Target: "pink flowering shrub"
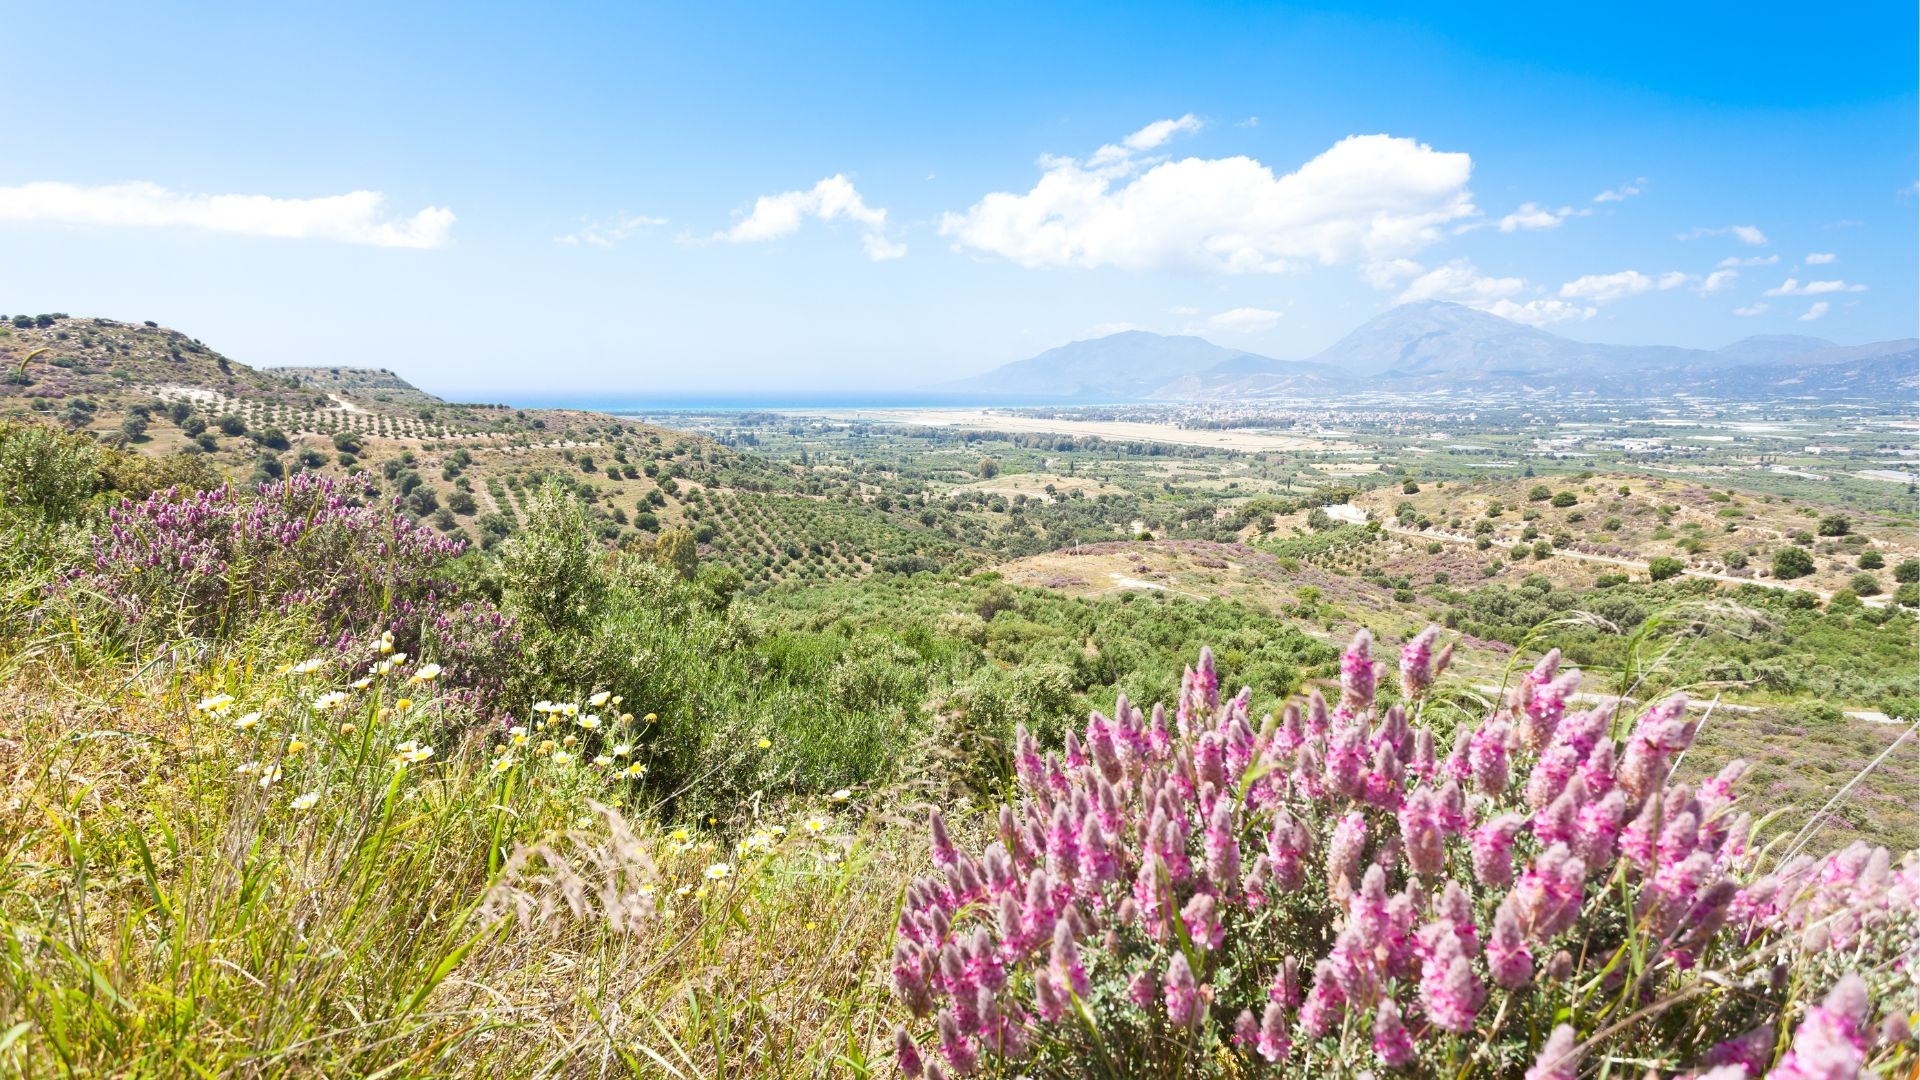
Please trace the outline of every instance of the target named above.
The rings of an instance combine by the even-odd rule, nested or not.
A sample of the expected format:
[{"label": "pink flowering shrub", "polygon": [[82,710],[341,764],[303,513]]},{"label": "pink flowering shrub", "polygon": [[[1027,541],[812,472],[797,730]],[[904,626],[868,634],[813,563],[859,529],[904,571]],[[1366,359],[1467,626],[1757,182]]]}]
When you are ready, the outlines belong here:
[{"label": "pink flowering shrub", "polygon": [[1550,653],[1476,726],[1442,735],[1423,716],[1450,653],[1431,628],[1402,648],[1399,702],[1375,699],[1382,670],[1363,631],[1344,655],[1339,700],[1315,694],[1257,722],[1249,713],[1250,690],[1222,700],[1209,651],[1187,672],[1176,707],[1142,711],[1124,699],[1045,755],[1023,730],[1017,744],[1018,801],[998,808],[998,838],[977,854],[957,850],[937,810],[931,819],[933,871],[907,888],[890,969],[894,993],[913,1020],[895,1033],[898,1062],[905,1075],[1071,1075],[1134,1076],[1473,1072],[1545,1080],[1611,1071],[1639,1076],[1653,1060],[1669,1075],[1839,1077],[1913,1066],[1904,1017],[1913,1007],[1920,863],[1859,845],[1822,857],[1761,857],[1754,814],[1735,794],[1741,763],[1694,787],[1672,777],[1696,730],[1679,696],[1625,718],[1610,705],[1570,711],[1580,680]]},{"label": "pink flowering shrub", "polygon": [[187,493],[170,489],[112,508],[104,530],[94,537],[92,568],[75,576],[67,588],[97,597],[134,639],[153,643],[185,636],[213,638],[269,615],[295,616],[313,626],[318,642],[358,657],[384,632],[404,651],[430,653],[448,672],[448,681],[484,709],[505,691],[502,680],[521,640],[513,621],[485,603],[454,603],[455,587],[441,573],[465,544],[410,521],[361,477],[338,479],[302,472],[250,495],[225,487]]}]

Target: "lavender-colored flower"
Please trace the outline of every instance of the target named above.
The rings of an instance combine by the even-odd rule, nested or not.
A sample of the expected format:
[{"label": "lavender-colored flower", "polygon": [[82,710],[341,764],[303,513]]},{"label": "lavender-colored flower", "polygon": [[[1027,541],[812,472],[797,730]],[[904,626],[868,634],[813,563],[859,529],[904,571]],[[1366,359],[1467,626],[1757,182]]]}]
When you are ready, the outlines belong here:
[{"label": "lavender-colored flower", "polygon": [[1475,731],[1469,741],[1468,755],[1472,779],[1476,789],[1483,794],[1497,796],[1506,790],[1510,781],[1509,753],[1507,745],[1511,730],[1506,721],[1496,718],[1488,721]]},{"label": "lavender-colored flower", "polygon": [[1576,1080],[1581,1056],[1577,1052],[1577,1034],[1574,1028],[1565,1024],[1557,1025],[1531,1067],[1525,1075],[1525,1080]]},{"label": "lavender-colored flower", "polygon": [[1484,992],[1472,969],[1471,961],[1461,952],[1457,943],[1448,938],[1440,938],[1433,956],[1423,964],[1420,994],[1424,1012],[1436,1027],[1457,1034],[1465,1034],[1472,1029]]},{"label": "lavender-colored flower", "polygon": [[924,1018],[932,1009],[932,993],[928,981],[928,973],[923,955],[916,946],[906,940],[898,940],[895,944],[891,971],[895,997],[915,1018]]},{"label": "lavender-colored flower", "polygon": [[1291,1047],[1291,1043],[1285,1008],[1278,1001],[1270,1001],[1264,1010],[1256,1046],[1258,1053],[1270,1063],[1278,1063],[1286,1057]]},{"label": "lavender-colored flower", "polygon": [[1360,878],[1368,827],[1365,818],[1359,811],[1346,814],[1335,827],[1328,845],[1327,871],[1330,890],[1337,896],[1345,895]]},{"label": "lavender-colored flower", "polygon": [[917,1045],[904,1025],[896,1025],[894,1032],[894,1039],[896,1062],[902,1075],[910,1080],[916,1080],[923,1075],[923,1066]]},{"label": "lavender-colored flower", "polygon": [[1298,1007],[1301,1001],[1301,984],[1299,974],[1299,961],[1297,957],[1285,957],[1268,990],[1268,999],[1288,1010]]},{"label": "lavender-colored flower", "polygon": [[1218,889],[1231,890],[1237,884],[1240,872],[1241,855],[1234,827],[1234,805],[1231,799],[1221,798],[1215,803],[1203,841],[1208,877]]},{"label": "lavender-colored flower", "polygon": [[1151,1008],[1157,997],[1157,988],[1155,979],[1149,971],[1142,970],[1135,973],[1129,981],[1128,992],[1129,1000],[1137,1007],[1144,1010]]},{"label": "lavender-colored flower", "polygon": [[938,1023],[942,1053],[955,1074],[962,1076],[970,1075],[977,1066],[977,1050],[970,1039],[964,1032],[960,1017],[953,1010],[943,1010],[939,1016]]},{"label": "lavender-colored flower", "polygon": [[1331,960],[1323,959],[1316,965],[1313,985],[1300,1009],[1299,1028],[1311,1039],[1317,1039],[1327,1034],[1345,1011],[1346,1002]]},{"label": "lavender-colored flower", "polygon": [[1440,630],[1438,626],[1430,625],[1402,646],[1400,661],[1400,679],[1403,692],[1408,698],[1416,700],[1422,697],[1431,686],[1433,681],[1432,658],[1433,647],[1439,636]]},{"label": "lavender-colored flower", "polygon": [[1525,822],[1519,815],[1510,813],[1501,815],[1479,826],[1472,835],[1471,845],[1475,877],[1482,885],[1495,888],[1509,886],[1513,880],[1512,844],[1516,835]]},{"label": "lavender-colored flower", "polygon": [[956,852],[951,840],[944,817],[938,809],[934,808],[929,811],[929,826],[931,838],[931,857],[934,865],[945,868],[952,865],[956,858]]},{"label": "lavender-colored flower", "polygon": [[1184,1028],[1193,1023],[1200,1013],[1200,992],[1193,972],[1183,952],[1175,951],[1170,961],[1163,982],[1166,1008],[1169,1020],[1174,1026]]},{"label": "lavender-colored flower", "polygon": [[1509,896],[1496,910],[1492,932],[1484,946],[1489,973],[1497,984],[1508,989],[1518,989],[1531,981],[1533,973],[1533,958],[1514,907],[1513,897]]},{"label": "lavender-colored flower", "polygon": [[1342,705],[1349,713],[1356,716],[1364,712],[1373,702],[1377,676],[1371,653],[1371,633],[1363,628],[1357,632],[1341,661]]},{"label": "lavender-colored flower", "polygon": [[1244,1009],[1236,1017],[1232,1041],[1235,1046],[1246,1051],[1253,1051],[1257,1045],[1259,1037],[1259,1022],[1250,1010]]},{"label": "lavender-colored flower", "polygon": [[1760,1076],[1772,1059],[1776,1041],[1776,1033],[1773,1024],[1761,1024],[1741,1034],[1717,1044],[1709,1050],[1702,1064],[1707,1068],[1733,1067],[1739,1069],[1742,1076]]},{"label": "lavender-colored flower", "polygon": [[1865,1059],[1866,1035],[1869,1002],[1865,982],[1856,974],[1848,974],[1837,983],[1820,1005],[1812,1007],[1794,1034],[1791,1046],[1768,1077],[1782,1080],[1827,1080],[1856,1077]]},{"label": "lavender-colored flower", "polygon": [[1415,874],[1438,875],[1445,870],[1444,834],[1437,792],[1421,786],[1410,794],[1398,812],[1401,837],[1410,868]]},{"label": "lavender-colored flower", "polygon": [[1414,1059],[1415,1051],[1411,1036],[1403,1024],[1399,1008],[1392,998],[1383,998],[1376,1008],[1372,1036],[1373,1050],[1382,1064],[1389,1068],[1400,1068]]},{"label": "lavender-colored flower", "polygon": [[1208,951],[1217,951],[1223,943],[1225,930],[1218,911],[1218,906],[1213,896],[1206,893],[1199,893],[1191,897],[1181,911],[1181,918],[1190,938],[1196,946]]}]

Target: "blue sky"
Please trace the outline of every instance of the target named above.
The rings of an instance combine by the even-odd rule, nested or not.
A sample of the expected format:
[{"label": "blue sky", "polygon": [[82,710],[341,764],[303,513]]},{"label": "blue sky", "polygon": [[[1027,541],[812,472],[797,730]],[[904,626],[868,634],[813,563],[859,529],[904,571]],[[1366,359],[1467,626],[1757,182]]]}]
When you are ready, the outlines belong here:
[{"label": "blue sky", "polygon": [[270,5],[16,5],[9,11],[9,71],[0,86],[0,312],[53,310],[162,321],[250,362],[384,365],[443,393],[905,388],[954,378],[1117,327],[1184,332],[1283,358],[1306,357],[1400,299],[1452,298],[1586,340],[1718,346],[1752,333],[1807,333],[1853,343],[1916,333],[1916,12],[1905,2],[1806,7],[1739,5],[1034,5],[561,5],[314,5],[303,14]]}]

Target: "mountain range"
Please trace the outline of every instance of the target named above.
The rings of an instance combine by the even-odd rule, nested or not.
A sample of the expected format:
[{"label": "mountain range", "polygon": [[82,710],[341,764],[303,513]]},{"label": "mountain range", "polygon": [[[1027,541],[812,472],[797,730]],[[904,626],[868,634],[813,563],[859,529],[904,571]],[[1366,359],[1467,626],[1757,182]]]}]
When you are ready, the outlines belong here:
[{"label": "mountain range", "polygon": [[1580,342],[1458,304],[1428,301],[1400,305],[1376,316],[1312,358],[1289,361],[1222,347],[1200,338],[1129,331],[1061,346],[941,388],[950,392],[1026,396],[1086,402],[1204,400],[1315,396],[1360,391],[1423,393],[1466,390],[1531,391],[1641,397],[1689,393],[1736,398],[1806,397],[1912,399],[1920,387],[1920,342],[1909,339],[1845,346],[1820,338],[1791,335],[1756,335],[1715,350],[1656,345],[1635,346]]}]

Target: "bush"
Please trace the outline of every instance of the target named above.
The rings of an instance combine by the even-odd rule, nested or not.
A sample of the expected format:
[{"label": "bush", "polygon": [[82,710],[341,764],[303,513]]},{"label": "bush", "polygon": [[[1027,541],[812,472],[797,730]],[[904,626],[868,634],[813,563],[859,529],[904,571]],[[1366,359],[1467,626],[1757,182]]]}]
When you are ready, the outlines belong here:
[{"label": "bush", "polygon": [[1845,515],[1836,513],[1824,516],[1819,520],[1818,531],[1819,536],[1833,537],[1846,536],[1850,531],[1850,521]]},{"label": "bush", "polygon": [[1299,1074],[1352,1075],[1376,1067],[1453,1076],[1467,1054],[1506,1063],[1499,1075],[1576,1076],[1578,1052],[1599,1061],[1657,1053],[1666,1062],[1771,1061],[1773,1036],[1825,995],[1784,1045],[1783,1073],[1811,1076],[1815,1060],[1842,1062],[1832,1075],[1853,1075],[1870,1052],[1907,1063],[1910,1044],[1875,1050],[1876,997],[1903,1009],[1910,986],[1896,965],[1919,929],[1911,865],[1890,874],[1888,853],[1861,845],[1759,875],[1755,818],[1733,801],[1740,761],[1696,788],[1673,783],[1672,769],[1696,730],[1678,696],[1647,709],[1617,745],[1608,734],[1611,711],[1565,712],[1579,675],[1558,672],[1556,651],[1524,677],[1516,713],[1495,712],[1450,738],[1416,720],[1436,670],[1431,629],[1402,651],[1404,706],[1375,700],[1376,667],[1364,631],[1345,656],[1338,712],[1316,696],[1256,732],[1246,693],[1223,701],[1208,652],[1186,673],[1175,709],[1094,714],[1062,755],[1043,755],[1031,732],[1015,734],[1016,789],[981,855],[960,851],[937,809],[930,815],[932,872],[909,885],[898,919],[891,970],[896,998],[915,1019],[895,1032],[901,1072],[918,1077],[933,1053],[959,1074],[1249,1077],[1277,1064]]},{"label": "bush", "polygon": [[1884,567],[1885,563],[1884,557],[1879,551],[1870,549],[1862,552],[1857,561],[1857,566],[1863,570],[1876,570]]},{"label": "bush", "polygon": [[1862,572],[1852,576],[1849,582],[1849,587],[1857,596],[1865,597],[1878,595],[1882,592],[1882,588],[1876,576],[1872,573]]},{"label": "bush", "polygon": [[1649,576],[1652,581],[1662,581],[1678,576],[1686,570],[1686,564],[1683,560],[1669,556],[1662,556],[1651,559],[1648,565]]},{"label": "bush", "polygon": [[1901,584],[1907,584],[1920,582],[1920,559],[1906,559],[1896,566],[1894,572],[1894,580]]},{"label": "bush", "polygon": [[1575,506],[1578,501],[1577,496],[1572,491],[1561,491],[1553,495],[1550,501],[1551,505],[1557,508],[1565,508]]},{"label": "bush", "polygon": [[1804,549],[1797,547],[1784,547],[1775,552],[1772,562],[1772,569],[1774,577],[1781,580],[1791,580],[1809,575],[1814,572],[1815,566],[1812,556]]}]

